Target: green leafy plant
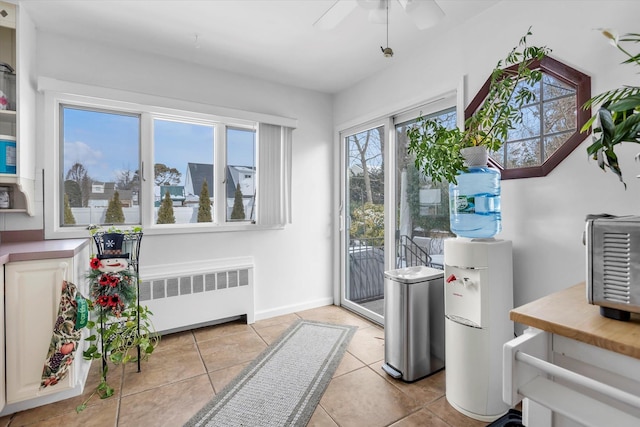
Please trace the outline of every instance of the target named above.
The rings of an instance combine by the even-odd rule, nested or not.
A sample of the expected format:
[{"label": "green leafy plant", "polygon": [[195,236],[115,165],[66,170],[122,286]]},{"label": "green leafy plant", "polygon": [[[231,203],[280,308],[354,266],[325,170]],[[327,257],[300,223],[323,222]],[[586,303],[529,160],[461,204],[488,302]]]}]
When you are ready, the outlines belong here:
[{"label": "green leafy plant", "polygon": [[530,28],[505,58],[499,61],[491,74],[488,94],[481,106],[465,121],[465,129],[447,128],[440,120],[420,117],[415,125],[406,130],[409,140],[408,151],[415,156],[415,166],[435,183],[445,181],[456,183],[456,175],[461,171],[467,171],[460,150],[467,147],[484,146],[490,152],[499,150],[507,137],[509,130],[514,129],[514,124],[522,122],[522,107],[536,99],[531,87],[542,79],[542,72],[531,66],[534,61],[539,61],[551,51],[548,47],[529,46],[526,38],[532,34]]},{"label": "green leafy plant", "polygon": [[[593,125],[593,141],[587,148],[587,153],[596,160],[599,167],[603,170],[609,169],[618,176],[621,182],[626,186],[622,177],[622,173],[615,150],[616,146],[623,142],[629,142],[640,143],[640,87],[627,85],[602,93],[592,98],[583,105],[583,109],[587,109],[596,104],[602,104],[597,112],[582,128],[582,132],[588,131]],[[640,65],[640,53],[632,56],[620,43],[640,43],[640,34],[630,33],[620,37],[608,30],[602,30],[603,35],[609,39],[611,44],[629,57],[621,63]],[[640,153],[635,156],[638,160]]]},{"label": "green leafy plant", "polygon": [[380,204],[368,203],[362,205],[353,207],[351,213],[351,223],[349,231],[351,239],[366,239],[378,246],[382,246],[384,238],[384,206]]},{"label": "green leafy plant", "polygon": [[114,226],[110,226],[107,228],[102,228],[99,226],[94,224],[90,224],[87,228],[92,236],[99,231],[102,231],[106,233],[118,233],[122,234],[137,233],[142,232],[142,226],[133,226],[122,229],[118,227]]},{"label": "green leafy plant", "polygon": [[[97,314],[97,319],[88,321],[86,327],[93,332],[87,339],[91,344],[88,349],[83,352],[83,357],[88,360],[104,360],[100,382],[96,389],[85,401],[76,408],[76,412],[80,412],[86,409],[88,403],[96,394],[102,399],[110,398],[114,393],[114,389],[107,382],[108,366],[107,361],[116,365],[147,360],[159,343],[161,337],[156,333],[151,320],[152,312],[146,307],[131,303],[120,313],[120,317],[115,319],[105,311],[96,308],[95,304],[90,303],[89,307]],[[138,345],[140,349],[140,356],[138,359]]]}]

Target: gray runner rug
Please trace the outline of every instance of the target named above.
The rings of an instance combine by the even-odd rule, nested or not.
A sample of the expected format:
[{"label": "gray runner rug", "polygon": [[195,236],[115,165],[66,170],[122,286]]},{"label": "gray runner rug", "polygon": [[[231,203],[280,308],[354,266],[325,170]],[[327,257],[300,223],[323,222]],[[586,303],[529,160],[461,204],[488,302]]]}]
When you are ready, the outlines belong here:
[{"label": "gray runner rug", "polygon": [[338,365],[357,327],[300,320],[294,324],[266,349],[229,384],[184,425],[190,427],[221,426],[225,427],[240,426],[246,427],[289,426],[305,426],[311,417]]}]

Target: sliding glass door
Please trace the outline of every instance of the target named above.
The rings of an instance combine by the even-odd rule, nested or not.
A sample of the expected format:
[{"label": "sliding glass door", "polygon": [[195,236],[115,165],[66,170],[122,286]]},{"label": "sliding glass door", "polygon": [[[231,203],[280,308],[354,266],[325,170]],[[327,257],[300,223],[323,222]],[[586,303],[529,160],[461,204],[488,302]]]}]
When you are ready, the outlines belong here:
[{"label": "sliding glass door", "polygon": [[342,234],[344,275],[341,296],[343,305],[381,324],[383,318],[385,254],[385,196],[384,192],[385,178],[385,125],[375,125],[343,134],[341,139],[343,143],[344,187],[343,203],[345,220]]},{"label": "sliding glass door", "polygon": [[[392,269],[422,265],[443,269],[443,239],[449,236],[448,183],[432,183],[419,172],[407,150],[408,146],[407,129],[415,125],[420,114],[427,116],[421,109],[387,118],[379,122],[352,128],[341,133],[341,201],[340,210],[341,282],[340,295],[341,305],[362,315],[377,323],[384,324],[384,272]],[[452,126],[456,125],[456,111],[453,107],[453,97],[431,105],[429,117],[437,117]]]}]

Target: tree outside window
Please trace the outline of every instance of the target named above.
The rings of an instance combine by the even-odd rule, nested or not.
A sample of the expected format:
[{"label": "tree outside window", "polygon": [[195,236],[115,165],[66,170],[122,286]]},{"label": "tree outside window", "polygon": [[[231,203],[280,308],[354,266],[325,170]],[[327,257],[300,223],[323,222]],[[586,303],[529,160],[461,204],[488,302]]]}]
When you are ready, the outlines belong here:
[{"label": "tree outside window", "polygon": [[384,127],[380,126],[350,135],[346,138],[348,150],[349,184],[349,213],[351,220],[350,237],[352,241],[371,246],[382,246],[384,239],[384,172],[383,161],[384,139]]}]

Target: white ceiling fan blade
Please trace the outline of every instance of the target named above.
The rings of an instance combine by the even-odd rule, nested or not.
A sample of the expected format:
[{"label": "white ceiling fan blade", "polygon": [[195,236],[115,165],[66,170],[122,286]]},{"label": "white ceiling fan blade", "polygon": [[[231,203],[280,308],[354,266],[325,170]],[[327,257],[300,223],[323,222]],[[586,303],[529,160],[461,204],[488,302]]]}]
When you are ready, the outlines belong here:
[{"label": "white ceiling fan blade", "polygon": [[405,11],[411,18],[417,27],[421,30],[434,26],[444,17],[444,12],[434,0],[398,0]]},{"label": "white ceiling fan blade", "polygon": [[356,8],[358,3],[354,1],[342,0],[336,0],[336,1],[313,25],[313,26],[322,30],[329,30],[334,28],[350,13]]}]

